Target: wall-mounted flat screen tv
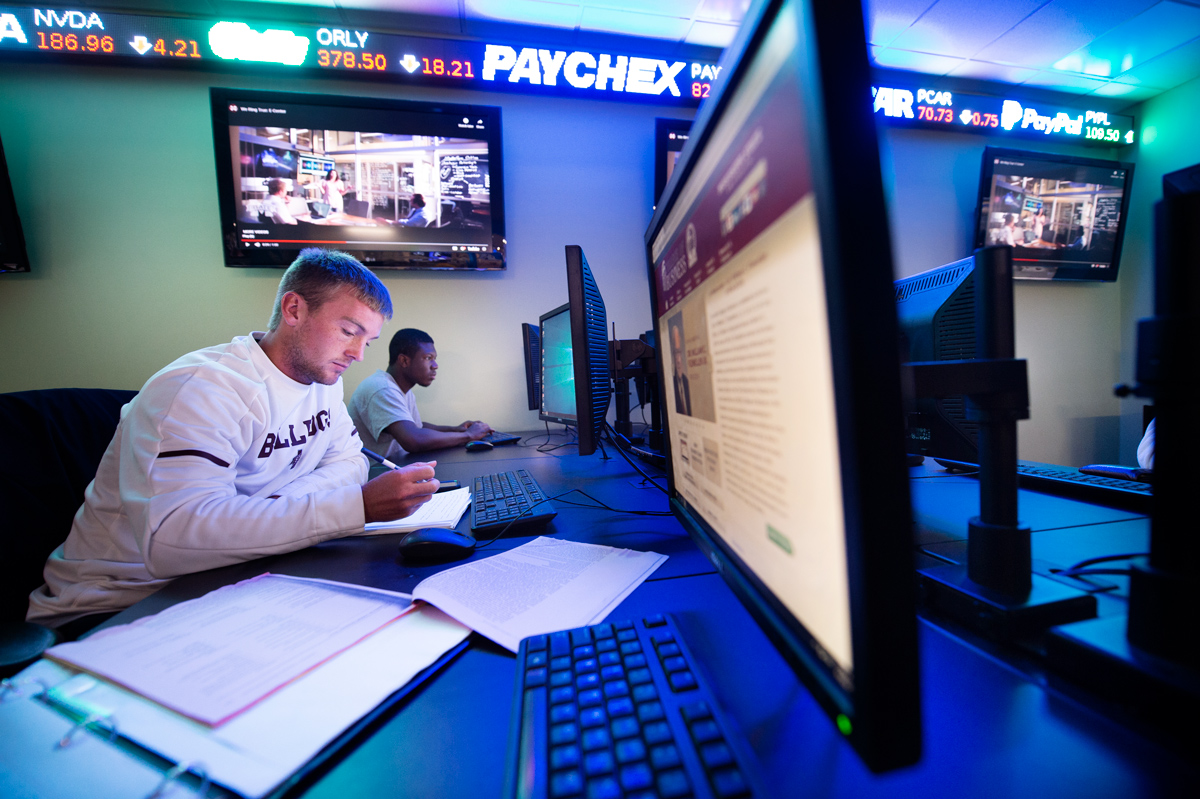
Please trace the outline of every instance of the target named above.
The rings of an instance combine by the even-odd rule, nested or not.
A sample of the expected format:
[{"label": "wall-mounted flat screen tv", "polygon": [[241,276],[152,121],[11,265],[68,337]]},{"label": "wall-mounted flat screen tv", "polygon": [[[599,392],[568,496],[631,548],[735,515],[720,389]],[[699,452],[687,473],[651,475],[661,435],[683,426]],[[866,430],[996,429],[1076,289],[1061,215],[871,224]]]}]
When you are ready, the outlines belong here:
[{"label": "wall-mounted flat screen tv", "polygon": [[988,147],[984,150],[974,246],[1012,245],[1015,279],[1116,281],[1128,208],[1133,164],[1113,161]]},{"label": "wall-mounted flat screen tv", "polygon": [[30,272],[30,267],[23,232],[17,210],[2,143],[0,143],[0,273]]},{"label": "wall-mounted flat screen tv", "polygon": [[505,269],[506,250],[503,195],[500,108],[494,107],[213,88],[210,93],[223,245],[227,267],[286,267],[304,247],[320,246],[349,252],[370,268],[475,270]]}]

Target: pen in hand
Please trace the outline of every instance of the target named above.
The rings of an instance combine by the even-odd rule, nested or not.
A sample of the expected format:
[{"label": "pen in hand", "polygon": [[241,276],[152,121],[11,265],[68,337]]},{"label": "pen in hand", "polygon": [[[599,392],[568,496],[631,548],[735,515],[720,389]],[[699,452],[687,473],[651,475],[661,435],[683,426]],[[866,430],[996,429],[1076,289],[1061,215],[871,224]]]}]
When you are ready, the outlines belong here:
[{"label": "pen in hand", "polygon": [[393,470],[400,470],[399,466],[382,456],[364,447],[361,451],[369,458],[374,460],[386,467]]}]

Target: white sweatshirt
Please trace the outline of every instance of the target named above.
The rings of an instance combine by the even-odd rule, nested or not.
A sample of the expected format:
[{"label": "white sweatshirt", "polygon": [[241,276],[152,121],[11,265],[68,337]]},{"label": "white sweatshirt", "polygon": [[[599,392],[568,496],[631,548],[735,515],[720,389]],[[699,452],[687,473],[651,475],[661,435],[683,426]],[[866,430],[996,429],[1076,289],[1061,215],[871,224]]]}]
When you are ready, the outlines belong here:
[{"label": "white sweatshirt", "polygon": [[367,479],[367,464],[344,404],[342,380],[330,385],[297,383],[279,370],[260,347],[258,333],[185,355],[153,376],[121,413],[121,419],[65,541],[50,555],[44,573],[46,584],[32,593],[27,619],[54,627],[86,614],[121,609],[164,586],[172,577],[302,548],[364,529],[364,511],[360,486]]}]

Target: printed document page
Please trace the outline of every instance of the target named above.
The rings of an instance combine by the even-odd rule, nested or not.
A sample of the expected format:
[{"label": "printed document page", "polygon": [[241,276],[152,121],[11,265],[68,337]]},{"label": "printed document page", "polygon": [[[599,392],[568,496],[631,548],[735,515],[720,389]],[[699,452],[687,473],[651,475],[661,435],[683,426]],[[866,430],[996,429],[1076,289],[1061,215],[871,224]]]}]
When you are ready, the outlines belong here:
[{"label": "printed document page", "polygon": [[173,606],[157,614],[98,633],[83,640],[55,646],[46,652],[49,657],[104,677],[207,725],[218,726],[294,679],[374,633],[409,610],[412,605],[406,596],[344,584],[265,574]]},{"label": "printed document page", "polygon": [[455,528],[471,501],[471,489],[464,487],[432,495],[430,500],[409,516],[399,519],[381,522],[373,522],[365,525],[364,535],[405,532],[425,528]]},{"label": "printed document page", "polygon": [[448,569],[422,581],[413,592],[413,598],[428,602],[467,626],[515,653],[524,637],[599,623],[624,598],[667,559],[665,555],[539,537],[517,548],[495,556]]}]

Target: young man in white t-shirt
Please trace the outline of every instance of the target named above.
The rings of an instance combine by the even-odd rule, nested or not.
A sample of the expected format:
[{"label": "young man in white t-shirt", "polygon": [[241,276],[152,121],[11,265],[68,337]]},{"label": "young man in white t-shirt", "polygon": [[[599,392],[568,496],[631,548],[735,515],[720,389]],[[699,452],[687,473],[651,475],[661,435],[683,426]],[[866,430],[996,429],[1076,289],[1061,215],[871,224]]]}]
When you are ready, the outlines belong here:
[{"label": "young man in white t-shirt", "polygon": [[492,430],[482,421],[466,421],[454,427],[422,422],[414,394],[415,386],[428,387],[434,381],[438,369],[436,348],[432,339],[426,332],[407,327],[394,334],[389,346],[389,367],[366,378],[355,391],[349,404],[349,414],[366,448],[392,460],[400,458],[406,454],[462,445],[469,441],[481,439]]},{"label": "young man in white t-shirt", "polygon": [[438,489],[432,464],[413,464],[367,482],[368,466],[344,404],[341,375],[377,337],[392,310],[389,293],[376,277],[349,255],[312,248],[303,251],[281,279],[268,332],[236,337],[231,342],[187,354],[156,373],[121,413],[121,419],[65,542],[50,555],[44,572],[46,583],[31,594],[27,619],[54,627],[69,625],[68,637],[79,634],[111,614],[158,590],[176,576],[295,550],[330,539],[362,532],[366,522],[407,517]]}]

